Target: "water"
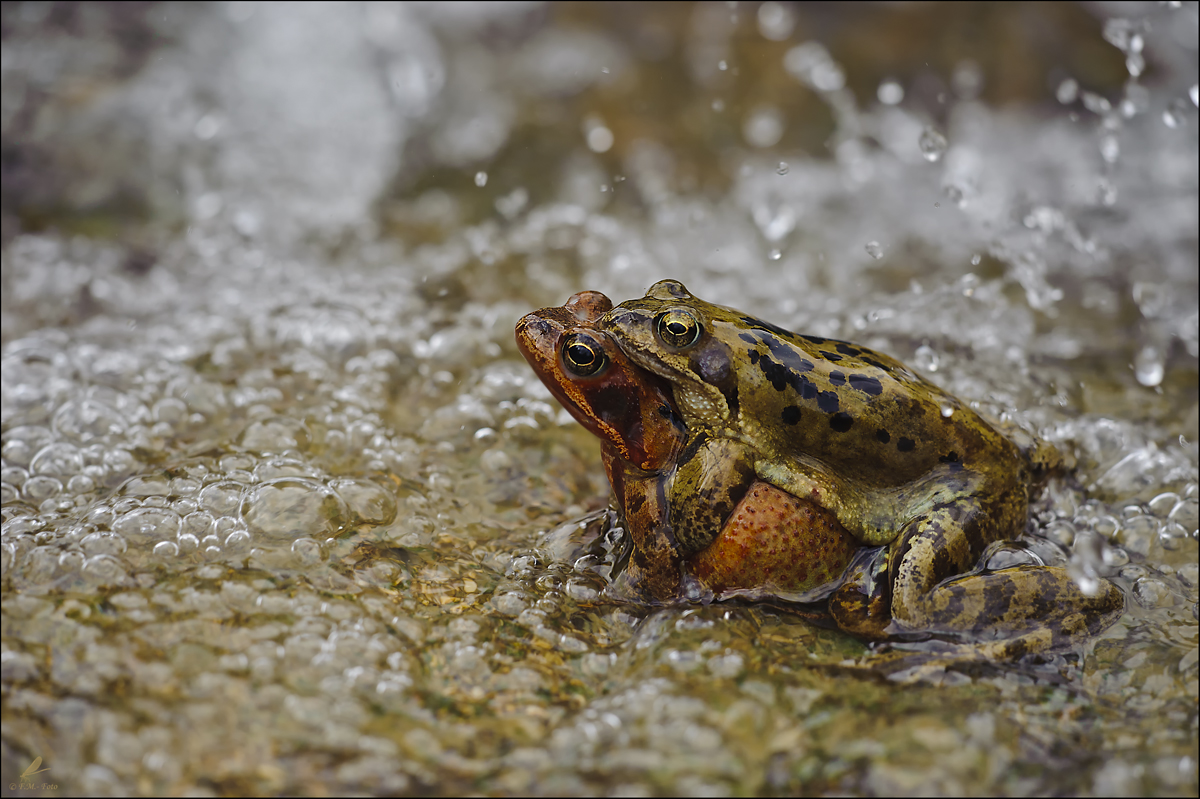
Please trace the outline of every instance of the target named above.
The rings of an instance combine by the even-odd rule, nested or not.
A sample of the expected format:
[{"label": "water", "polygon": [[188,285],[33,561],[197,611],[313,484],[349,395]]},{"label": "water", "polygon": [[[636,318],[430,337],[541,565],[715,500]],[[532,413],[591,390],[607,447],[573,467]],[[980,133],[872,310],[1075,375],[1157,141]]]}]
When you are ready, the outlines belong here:
[{"label": "water", "polygon": [[[1119,24],[1075,6],[1044,6],[1037,42],[991,5],[990,39],[960,48],[964,9],[914,7],[826,10],[771,4],[645,7],[620,20],[600,5],[36,6],[4,6],[2,323],[2,675],[5,783],[40,757],[59,793],[963,793],[1197,793],[1197,138],[1195,6],[1123,5]],[[1130,601],[1125,619],[1082,651],[1035,663],[925,669],[762,605],[648,608],[602,602],[603,562],[571,546],[599,529],[608,495],[596,447],[535,379],[512,343],[515,319],[587,287],[625,300],[670,275],[695,292],[800,331],[856,340],[903,358],[977,409],[1046,435],[1077,463],[1073,480],[1054,483],[1033,510],[1034,537],[994,555],[992,563],[1042,562],[1117,581]]]}]

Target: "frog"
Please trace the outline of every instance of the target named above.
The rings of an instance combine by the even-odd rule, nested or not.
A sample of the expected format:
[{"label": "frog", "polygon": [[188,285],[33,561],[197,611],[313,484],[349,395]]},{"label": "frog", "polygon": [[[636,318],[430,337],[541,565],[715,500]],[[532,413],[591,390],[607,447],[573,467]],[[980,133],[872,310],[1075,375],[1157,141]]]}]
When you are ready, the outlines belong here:
[{"label": "frog", "polygon": [[757,480],[830,512],[851,536],[877,554],[857,564],[828,602],[839,627],[869,642],[939,636],[953,641],[1004,638],[1015,640],[1013,651],[1062,647],[1110,626],[1124,610],[1124,596],[1112,582],[1102,580],[1097,591],[1085,593],[1063,568],[1034,564],[990,571],[978,567],[989,548],[1024,533],[1030,503],[1060,461],[1053,446],[1034,440],[1022,446],[968,406],[894,358],[861,345],[822,336],[798,334],[748,314],[698,299],[675,279],[655,282],[642,299],[624,301],[604,314],[598,323],[635,365],[670,382],[681,418],[702,451],[681,463],[671,507],[674,536],[684,552],[704,551],[721,528],[729,507]]},{"label": "frog", "polygon": [[673,532],[673,497],[691,496],[692,485],[678,475],[701,473],[707,468],[725,468],[706,434],[691,436],[677,410],[669,382],[636,366],[595,323],[614,306],[602,292],[587,291],[574,294],[563,306],[544,308],[521,317],[515,331],[518,348],[550,392],[579,423],[600,439],[602,459],[621,520],[632,541],[627,562],[611,594],[631,593],[646,601],[664,604],[683,600],[698,587],[701,594],[718,598],[750,595],[794,598],[816,602],[807,612],[815,621],[828,615],[819,598],[833,590],[859,547],[829,511],[755,479],[738,496],[707,547],[696,550],[680,547]]}]

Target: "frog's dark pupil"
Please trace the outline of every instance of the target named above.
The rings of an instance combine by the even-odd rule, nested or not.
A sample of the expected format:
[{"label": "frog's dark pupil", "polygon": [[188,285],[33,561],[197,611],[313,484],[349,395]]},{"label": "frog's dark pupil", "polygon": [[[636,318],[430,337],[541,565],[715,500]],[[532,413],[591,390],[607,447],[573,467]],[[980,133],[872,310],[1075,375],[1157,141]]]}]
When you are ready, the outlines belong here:
[{"label": "frog's dark pupil", "polygon": [[569,354],[572,361],[575,365],[583,367],[589,365],[594,358],[594,354],[591,349],[581,344],[574,344],[569,349]]},{"label": "frog's dark pupil", "polygon": [[659,334],[665,343],[674,347],[685,347],[694,343],[699,336],[700,327],[690,315],[683,312],[668,312],[659,318]]},{"label": "frog's dark pupil", "polygon": [[574,341],[566,345],[564,349],[564,360],[568,370],[580,376],[589,376],[595,374],[602,369],[605,363],[605,355],[586,342]]}]

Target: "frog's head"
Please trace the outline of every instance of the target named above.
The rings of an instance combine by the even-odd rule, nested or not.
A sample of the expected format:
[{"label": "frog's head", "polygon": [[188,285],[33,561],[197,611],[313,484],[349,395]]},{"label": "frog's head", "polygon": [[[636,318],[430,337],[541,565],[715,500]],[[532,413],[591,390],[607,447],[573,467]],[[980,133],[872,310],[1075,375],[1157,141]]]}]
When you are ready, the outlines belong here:
[{"label": "frog's head", "polygon": [[626,460],[645,470],[659,470],[672,459],[683,437],[683,427],[673,401],[670,386],[656,376],[635,367],[607,334],[597,328],[595,322],[613,307],[611,301],[600,292],[582,292],[571,297],[564,306],[540,309],[521,318],[515,329],[517,345],[542,382],[579,423],[612,447]]},{"label": "frog's head", "polygon": [[667,379],[674,386],[675,396],[689,425],[693,420],[717,428],[737,417],[738,381],[731,348],[721,339],[737,332],[729,323],[737,313],[695,298],[679,281],[663,280],[653,285],[642,299],[623,302],[604,316],[598,326],[610,335],[635,364]]}]

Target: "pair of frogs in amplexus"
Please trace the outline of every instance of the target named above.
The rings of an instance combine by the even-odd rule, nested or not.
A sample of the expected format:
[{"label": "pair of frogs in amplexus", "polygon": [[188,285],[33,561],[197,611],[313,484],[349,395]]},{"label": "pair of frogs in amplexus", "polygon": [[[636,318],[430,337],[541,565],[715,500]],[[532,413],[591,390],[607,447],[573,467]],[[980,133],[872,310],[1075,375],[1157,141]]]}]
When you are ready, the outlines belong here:
[{"label": "pair of frogs in amplexus", "polygon": [[573,416],[602,441],[602,457],[630,549],[615,592],[650,604],[680,601],[686,585],[699,585],[717,599],[735,596],[781,598],[867,642],[936,638],[957,642],[1003,641],[1006,656],[1068,647],[1114,623],[1125,607],[1119,588],[1102,579],[1095,594],[1085,593],[1063,568],[1032,564],[989,570],[979,566],[994,548],[1024,532],[1030,501],[1060,461],[1053,447],[999,428],[895,359],[848,341],[796,334],[748,315],[695,298],[678,281],[662,280],[642,298],[615,305],[599,291],[579,292],[563,304],[523,316],[516,326],[517,344],[539,377]]}]

